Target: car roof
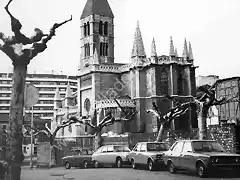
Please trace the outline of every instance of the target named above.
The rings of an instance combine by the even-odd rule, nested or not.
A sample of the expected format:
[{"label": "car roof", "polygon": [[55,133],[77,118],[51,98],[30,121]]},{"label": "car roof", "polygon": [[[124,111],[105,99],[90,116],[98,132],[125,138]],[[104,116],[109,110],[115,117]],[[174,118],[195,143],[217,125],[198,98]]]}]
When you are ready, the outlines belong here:
[{"label": "car roof", "polygon": [[217,142],[214,140],[206,140],[192,139],[188,139],[186,140],[178,140],[175,142]]},{"label": "car roof", "polygon": [[167,144],[164,142],[158,142],[150,141],[148,142],[139,142],[136,144],[140,144],[151,143],[156,143]]}]

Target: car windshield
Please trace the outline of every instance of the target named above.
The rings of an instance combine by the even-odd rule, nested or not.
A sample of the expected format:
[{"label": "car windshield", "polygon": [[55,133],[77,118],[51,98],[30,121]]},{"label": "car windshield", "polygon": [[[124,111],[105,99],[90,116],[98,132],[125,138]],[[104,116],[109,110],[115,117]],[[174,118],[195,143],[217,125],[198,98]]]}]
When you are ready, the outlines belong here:
[{"label": "car windshield", "polygon": [[114,146],[114,151],[117,152],[130,152],[130,149],[126,146]]},{"label": "car windshield", "polygon": [[217,142],[211,141],[197,141],[192,143],[192,148],[193,146],[194,151],[201,152],[225,152],[224,148]]},{"label": "car windshield", "polygon": [[163,143],[147,143],[147,151],[166,151],[170,148],[169,147],[167,144]]}]

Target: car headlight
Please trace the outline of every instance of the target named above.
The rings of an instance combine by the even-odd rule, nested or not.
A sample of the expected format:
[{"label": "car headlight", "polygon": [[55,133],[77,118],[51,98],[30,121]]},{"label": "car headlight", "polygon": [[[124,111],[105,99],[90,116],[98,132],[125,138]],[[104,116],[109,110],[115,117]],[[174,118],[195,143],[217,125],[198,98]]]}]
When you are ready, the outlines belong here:
[{"label": "car headlight", "polygon": [[240,158],[236,158],[236,162],[239,163],[240,163]]},{"label": "car headlight", "polygon": [[219,159],[217,158],[213,158],[212,161],[212,163],[218,163],[219,161]]}]

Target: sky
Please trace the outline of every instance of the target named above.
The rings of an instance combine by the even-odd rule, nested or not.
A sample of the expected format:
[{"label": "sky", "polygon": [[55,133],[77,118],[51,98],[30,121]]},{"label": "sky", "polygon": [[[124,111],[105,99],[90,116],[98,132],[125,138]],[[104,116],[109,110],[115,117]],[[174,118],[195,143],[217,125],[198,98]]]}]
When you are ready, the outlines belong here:
[{"label": "sky", "polygon": [[[154,36],[158,55],[169,55],[170,36],[172,36],[174,44],[181,56],[183,49],[184,38],[191,42],[194,58],[194,64],[200,67],[196,69],[196,75],[217,75],[221,78],[239,76],[240,72],[238,71],[240,49],[240,25],[239,21],[240,13],[240,0],[136,0],[108,0],[114,14],[115,52],[115,62],[131,63],[131,58],[130,58],[135,30],[138,20],[140,27],[147,56],[150,57],[151,43]],[[28,36],[33,35],[33,29],[37,27],[48,33],[54,22],[61,22],[69,18],[72,14],[74,20],[56,30],[56,35],[48,44],[48,48],[31,61],[28,67],[28,73],[51,73],[53,69],[57,73],[62,72],[69,75],[76,75],[80,59],[80,17],[87,0],[13,0],[9,9],[15,17],[19,19],[23,25],[22,32]],[[13,35],[10,26],[10,19],[4,8],[9,0],[0,0],[0,31],[8,36]],[[0,72],[7,72],[12,71],[11,61],[4,53],[0,51]]]}]

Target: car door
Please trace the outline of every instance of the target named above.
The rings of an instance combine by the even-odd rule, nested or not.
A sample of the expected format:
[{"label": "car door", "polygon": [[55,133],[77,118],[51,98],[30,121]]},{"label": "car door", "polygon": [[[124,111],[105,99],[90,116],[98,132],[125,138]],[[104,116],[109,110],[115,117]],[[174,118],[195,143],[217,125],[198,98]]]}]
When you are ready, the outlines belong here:
[{"label": "car door", "polygon": [[115,155],[114,151],[114,147],[112,146],[108,146],[107,148],[107,152],[104,158],[105,158],[106,163],[111,164],[115,163],[116,159],[114,153]]},{"label": "car door", "polygon": [[143,143],[140,148],[140,151],[138,156],[139,164],[146,164],[147,162],[148,157],[146,155],[147,150],[147,146],[146,143]]},{"label": "car door", "polygon": [[106,163],[107,147],[108,146],[104,146],[101,151],[98,158],[98,162],[101,163]]},{"label": "car door", "polygon": [[181,165],[180,160],[180,155],[182,151],[184,142],[180,141],[179,143],[178,141],[171,152],[170,156],[175,166],[175,167],[179,167],[179,169]]},{"label": "car door", "polygon": [[131,153],[131,158],[133,158],[135,162],[135,163],[139,163],[138,158],[140,151],[141,144],[139,143],[137,144],[136,144]]},{"label": "car door", "polygon": [[191,142],[188,142],[186,141],[183,146],[183,149],[181,154],[180,155],[180,163],[182,168],[185,169],[192,169],[193,166],[195,169],[195,166],[193,154],[192,146]]}]

